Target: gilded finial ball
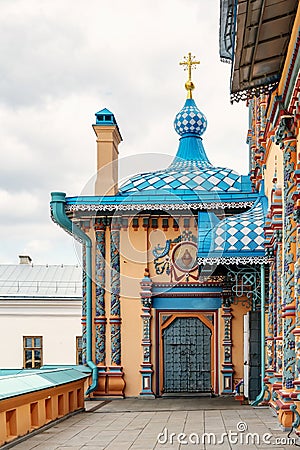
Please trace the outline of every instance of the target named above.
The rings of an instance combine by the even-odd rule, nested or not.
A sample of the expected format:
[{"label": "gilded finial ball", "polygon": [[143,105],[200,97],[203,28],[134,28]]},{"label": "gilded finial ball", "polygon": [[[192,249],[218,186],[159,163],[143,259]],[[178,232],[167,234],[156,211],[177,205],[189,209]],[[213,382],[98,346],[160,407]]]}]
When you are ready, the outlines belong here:
[{"label": "gilded finial ball", "polygon": [[193,82],[189,80],[189,82],[188,80],[185,84],[186,91],[187,90],[189,91],[194,90],[195,87]]}]

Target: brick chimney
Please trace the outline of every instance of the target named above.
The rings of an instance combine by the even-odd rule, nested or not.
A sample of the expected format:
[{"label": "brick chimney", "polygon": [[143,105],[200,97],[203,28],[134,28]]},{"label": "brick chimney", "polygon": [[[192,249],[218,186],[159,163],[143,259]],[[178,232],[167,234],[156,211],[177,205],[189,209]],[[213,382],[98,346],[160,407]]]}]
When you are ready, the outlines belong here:
[{"label": "brick chimney", "polygon": [[92,125],[97,138],[97,176],[95,186],[95,195],[100,196],[117,194],[118,190],[118,146],[122,139],[114,114],[107,109],[103,109],[95,114],[96,116],[96,124]]}]

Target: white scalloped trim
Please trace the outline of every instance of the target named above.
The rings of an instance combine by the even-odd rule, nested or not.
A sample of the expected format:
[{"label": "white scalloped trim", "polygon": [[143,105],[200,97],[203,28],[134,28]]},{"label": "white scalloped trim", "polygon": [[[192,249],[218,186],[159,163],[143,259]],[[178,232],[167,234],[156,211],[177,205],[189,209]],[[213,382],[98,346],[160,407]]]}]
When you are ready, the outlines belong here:
[{"label": "white scalloped trim", "polygon": [[169,204],[121,204],[117,205],[111,204],[82,204],[66,205],[66,210],[72,212],[81,211],[85,212],[110,211],[130,211],[134,210],[138,211],[149,210],[159,210],[166,211],[170,210],[175,211],[173,210],[207,209],[211,209],[240,208],[244,208],[253,206],[254,201],[246,201],[242,202],[224,202],[196,203],[191,203]]},{"label": "white scalloped trim", "polygon": [[198,257],[198,264],[201,265],[210,264],[208,265],[231,264],[243,264],[241,265],[250,264],[267,264],[268,262],[268,257],[266,256],[251,256],[247,257]]}]

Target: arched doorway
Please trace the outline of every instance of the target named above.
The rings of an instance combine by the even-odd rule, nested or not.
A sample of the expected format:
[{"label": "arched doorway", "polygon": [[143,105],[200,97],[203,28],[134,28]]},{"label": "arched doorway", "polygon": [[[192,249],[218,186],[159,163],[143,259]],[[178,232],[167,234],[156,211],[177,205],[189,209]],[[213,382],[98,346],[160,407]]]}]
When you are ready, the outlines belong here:
[{"label": "arched doorway", "polygon": [[211,327],[204,323],[199,317],[193,316],[178,316],[174,315],[166,321],[162,330],[163,372],[163,382],[162,393],[206,393],[211,392],[212,384],[212,332]]}]

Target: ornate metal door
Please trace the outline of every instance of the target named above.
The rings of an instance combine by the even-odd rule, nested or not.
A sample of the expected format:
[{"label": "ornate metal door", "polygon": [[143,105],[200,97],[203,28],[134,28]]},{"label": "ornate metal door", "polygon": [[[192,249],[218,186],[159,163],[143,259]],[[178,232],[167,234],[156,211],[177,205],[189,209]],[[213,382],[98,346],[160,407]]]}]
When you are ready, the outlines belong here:
[{"label": "ornate metal door", "polygon": [[211,388],[211,331],[200,319],[193,317],[177,317],[163,332],[164,366],[164,393],[205,392],[209,392]]}]

